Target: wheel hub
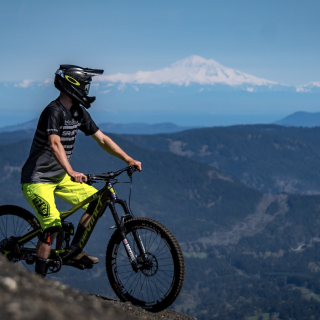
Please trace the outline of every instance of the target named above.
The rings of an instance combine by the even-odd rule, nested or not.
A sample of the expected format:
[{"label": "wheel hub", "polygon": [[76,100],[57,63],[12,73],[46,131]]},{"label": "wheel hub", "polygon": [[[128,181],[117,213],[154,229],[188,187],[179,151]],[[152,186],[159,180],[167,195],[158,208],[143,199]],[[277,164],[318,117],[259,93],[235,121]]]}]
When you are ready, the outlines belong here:
[{"label": "wheel hub", "polygon": [[156,274],[158,270],[158,262],[156,258],[153,254],[149,253],[145,253],[145,255],[142,262],[142,266],[139,268],[144,275],[150,277]]},{"label": "wheel hub", "polygon": [[[16,243],[16,239],[15,237],[11,237],[5,239],[0,242],[0,252],[6,254],[8,260],[14,263],[19,261],[21,259],[22,253],[20,252],[20,248],[18,244]],[[7,251],[7,253],[4,252]],[[9,254],[8,252],[9,250]]]}]

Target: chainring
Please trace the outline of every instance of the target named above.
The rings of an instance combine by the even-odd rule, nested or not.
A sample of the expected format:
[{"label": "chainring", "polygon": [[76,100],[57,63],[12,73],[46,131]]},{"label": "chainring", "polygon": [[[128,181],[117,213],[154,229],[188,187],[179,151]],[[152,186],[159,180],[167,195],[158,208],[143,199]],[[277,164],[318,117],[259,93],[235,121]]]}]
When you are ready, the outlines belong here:
[{"label": "chainring", "polygon": [[62,258],[57,254],[55,254],[50,256],[47,262],[46,270],[46,274],[50,274],[59,272],[61,270],[63,263]]}]

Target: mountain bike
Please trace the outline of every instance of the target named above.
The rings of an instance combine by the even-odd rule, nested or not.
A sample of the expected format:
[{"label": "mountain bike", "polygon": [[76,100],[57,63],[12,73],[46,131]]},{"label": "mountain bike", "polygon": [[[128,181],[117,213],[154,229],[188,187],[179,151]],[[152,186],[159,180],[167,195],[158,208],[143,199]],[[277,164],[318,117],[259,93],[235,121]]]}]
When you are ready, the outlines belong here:
[{"label": "mountain bike", "polygon": [[[118,182],[115,178],[126,171],[130,179],[132,188],[132,175],[137,170],[133,165],[117,171],[100,174],[88,174],[86,183],[91,184],[101,182],[105,184],[102,189],[67,211],[60,212],[62,228],[57,237],[55,249],[52,249],[47,264],[47,273],[58,273],[64,265],[73,266],[80,269],[86,269],[84,265],[74,263],[72,258],[80,252],[86,245],[94,229],[105,210],[109,209],[115,222],[114,228],[115,230],[109,241],[106,251],[105,267],[110,284],[116,295],[123,301],[127,301],[153,312],[161,311],[171,305],[179,294],[183,286],[185,269],[183,255],[179,244],[169,229],[160,223],[150,218],[137,218],[133,216],[130,206],[131,187],[130,189],[129,208],[125,200],[118,199],[114,186]],[[12,205],[0,206],[0,251],[13,263],[21,262],[27,265],[32,265],[36,259],[36,244],[38,237],[42,231],[38,220],[32,213],[20,207]],[[65,221],[68,217],[85,205],[97,199],[97,204],[84,234],[76,247],[70,246],[70,240],[74,233],[73,223]]]}]

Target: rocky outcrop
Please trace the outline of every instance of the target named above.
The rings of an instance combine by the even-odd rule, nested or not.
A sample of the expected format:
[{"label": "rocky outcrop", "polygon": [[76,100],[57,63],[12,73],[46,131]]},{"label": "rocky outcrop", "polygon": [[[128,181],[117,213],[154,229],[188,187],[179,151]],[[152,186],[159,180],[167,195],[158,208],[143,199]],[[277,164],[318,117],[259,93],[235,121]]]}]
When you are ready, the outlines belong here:
[{"label": "rocky outcrop", "polygon": [[44,320],[68,320],[72,319],[81,320],[98,320],[102,319],[123,320],[156,319],[189,320],[194,318],[178,313],[172,310],[166,310],[156,314],[150,313],[129,303],[123,303],[118,301],[86,294],[68,287],[60,283],[44,279],[23,269],[23,268],[9,263],[0,253],[0,319],[3,320]]}]

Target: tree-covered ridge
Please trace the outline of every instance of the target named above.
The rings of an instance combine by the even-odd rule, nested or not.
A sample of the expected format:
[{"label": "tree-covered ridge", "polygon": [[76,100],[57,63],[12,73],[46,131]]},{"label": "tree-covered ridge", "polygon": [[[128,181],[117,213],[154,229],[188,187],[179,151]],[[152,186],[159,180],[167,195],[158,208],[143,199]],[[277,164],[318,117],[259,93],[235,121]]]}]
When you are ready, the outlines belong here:
[{"label": "tree-covered ridge", "polygon": [[283,192],[309,194],[318,194],[320,189],[320,128],[285,127],[274,125],[244,125],[242,126],[218,127],[196,129],[170,134],[160,134],[151,136],[145,135],[123,135],[123,137],[145,148],[161,151],[171,152],[220,169],[226,172],[249,186],[267,193]]}]

